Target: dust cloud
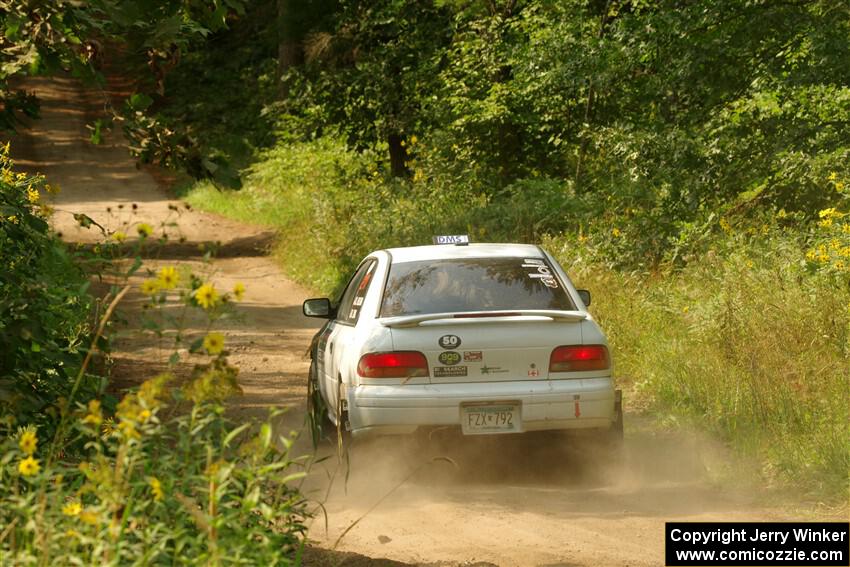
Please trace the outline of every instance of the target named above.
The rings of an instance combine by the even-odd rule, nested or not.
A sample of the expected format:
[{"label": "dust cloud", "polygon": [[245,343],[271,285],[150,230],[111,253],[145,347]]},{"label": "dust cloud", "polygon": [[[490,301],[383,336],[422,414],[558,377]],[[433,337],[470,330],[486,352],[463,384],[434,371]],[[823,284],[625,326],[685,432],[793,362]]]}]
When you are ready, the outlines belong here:
[{"label": "dust cloud", "polygon": [[757,505],[747,487],[723,485],[721,480],[733,473],[723,464],[730,461],[723,447],[692,432],[653,430],[649,421],[636,418],[619,458],[600,450],[592,439],[578,439],[552,434],[470,437],[440,430],[429,439],[384,439],[354,443],[344,459],[337,458],[336,446],[328,443],[320,447],[319,458],[305,487],[311,497],[322,502],[328,517],[318,516],[309,535],[323,546],[421,564],[468,564],[478,562],[499,565],[659,565],[663,558],[663,522],[681,519],[703,520],[774,519],[777,513]]}]

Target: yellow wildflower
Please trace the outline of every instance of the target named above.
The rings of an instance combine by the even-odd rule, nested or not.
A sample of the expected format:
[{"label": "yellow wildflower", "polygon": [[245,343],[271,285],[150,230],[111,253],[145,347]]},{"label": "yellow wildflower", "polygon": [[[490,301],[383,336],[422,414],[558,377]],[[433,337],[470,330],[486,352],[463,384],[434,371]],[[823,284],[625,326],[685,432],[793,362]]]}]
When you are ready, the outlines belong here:
[{"label": "yellow wildflower", "polygon": [[194,294],[195,299],[199,305],[205,309],[209,309],[215,306],[219,301],[219,295],[213,284],[207,283],[199,287]]},{"label": "yellow wildflower", "polygon": [[221,333],[213,332],[205,336],[203,343],[203,347],[210,355],[218,355],[224,350],[224,338]]},{"label": "yellow wildflower", "polygon": [[8,216],[7,219],[9,221],[13,224],[18,224],[19,221],[17,215],[10,215],[12,216]]},{"label": "yellow wildflower", "polygon": [[163,373],[153,378],[149,379],[142,383],[137,394],[138,399],[147,407],[157,407],[160,402],[160,398],[167,393],[166,387],[168,383],[173,377],[170,373]]},{"label": "yellow wildflower", "polygon": [[171,266],[163,267],[158,273],[158,280],[159,286],[163,289],[173,289],[179,281],[179,277],[175,268]]},{"label": "yellow wildflower", "polygon": [[126,419],[122,419],[118,426],[118,430],[128,439],[139,439],[140,435],[136,429],[135,423]]},{"label": "yellow wildflower", "polygon": [[138,224],[137,230],[138,234],[143,238],[151,236],[153,232],[153,228],[149,224],[145,223]]},{"label": "yellow wildflower", "polygon": [[237,282],[233,289],[234,298],[238,301],[242,301],[245,291],[246,291],[245,287],[241,282]]},{"label": "yellow wildflower", "polygon": [[101,430],[102,435],[106,436],[110,436],[115,430],[115,423],[113,417],[109,417],[104,420],[102,425]]},{"label": "yellow wildflower", "polygon": [[151,415],[151,411],[147,409],[143,409],[139,414],[138,418],[140,422],[145,423],[150,419]]},{"label": "yellow wildflower", "polygon": [[839,181],[835,183],[835,188],[837,191],[842,192],[845,186],[845,184],[844,183]]},{"label": "yellow wildflower", "polygon": [[839,215],[838,215],[836,210],[833,206],[832,208],[822,209],[824,210],[819,211],[819,217],[823,219],[824,218],[830,218],[836,216],[841,216]]},{"label": "yellow wildflower", "polygon": [[845,266],[844,262],[841,260],[836,260],[838,261],[834,262],[833,267],[838,270],[844,270]]},{"label": "yellow wildflower", "polygon": [[833,220],[830,218],[826,218],[818,222],[818,226],[822,228],[829,228],[833,225]]},{"label": "yellow wildflower", "polygon": [[721,218],[719,222],[719,224],[723,231],[728,233],[732,231],[732,228],[730,224],[725,218]]},{"label": "yellow wildflower", "polygon": [[838,250],[841,246],[841,242],[838,239],[834,238],[830,240],[830,248],[834,250]]},{"label": "yellow wildflower", "polygon": [[837,178],[837,174],[835,171],[831,171],[828,177],[828,180],[833,181],[835,181]]},{"label": "yellow wildflower", "polygon": [[32,476],[36,474],[40,471],[40,466],[39,461],[35,459],[31,456],[19,461],[18,469],[19,473],[24,476]]},{"label": "yellow wildflower", "polygon": [[143,282],[141,286],[141,290],[144,295],[152,296],[156,294],[160,289],[160,283],[156,280],[152,279],[148,279]]},{"label": "yellow wildflower", "polygon": [[87,509],[79,514],[79,518],[83,523],[94,526],[99,523],[97,515]]},{"label": "yellow wildflower", "polygon": [[101,404],[99,400],[91,400],[88,405],[88,410],[89,412],[82,420],[83,423],[90,424],[96,427],[100,425],[102,422]]},{"label": "yellow wildflower", "polygon": [[617,228],[616,227],[612,229],[612,234],[615,238],[619,238],[621,235],[621,231]]},{"label": "yellow wildflower", "polygon": [[161,485],[160,481],[155,477],[150,477],[149,482],[153,496],[155,501],[161,501],[164,496],[164,492]]},{"label": "yellow wildflower", "polygon": [[82,511],[82,507],[80,503],[76,501],[72,501],[63,506],[62,513],[67,516],[78,516]]},{"label": "yellow wildflower", "polygon": [[806,259],[812,262],[816,260],[817,256],[816,252],[813,250],[808,250],[806,254]]},{"label": "yellow wildflower", "polygon": [[19,447],[25,454],[29,455],[33,455],[37,448],[37,435],[32,431],[28,430],[23,432],[19,440]]},{"label": "yellow wildflower", "polygon": [[37,189],[28,186],[27,191],[27,200],[32,204],[37,204],[39,200],[40,196]]},{"label": "yellow wildflower", "polygon": [[850,246],[844,246],[838,253],[838,255],[842,257],[850,257]]},{"label": "yellow wildflower", "polygon": [[117,231],[112,234],[112,239],[119,243],[121,243],[125,241],[127,237],[126,233],[119,231]]}]

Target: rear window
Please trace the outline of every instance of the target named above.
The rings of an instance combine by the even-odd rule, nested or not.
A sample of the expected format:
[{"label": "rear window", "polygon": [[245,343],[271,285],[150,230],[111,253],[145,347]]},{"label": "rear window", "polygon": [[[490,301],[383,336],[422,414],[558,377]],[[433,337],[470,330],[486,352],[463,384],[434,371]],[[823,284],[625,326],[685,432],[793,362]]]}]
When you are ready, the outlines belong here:
[{"label": "rear window", "polygon": [[407,262],[392,264],[382,303],[381,317],[448,312],[465,312],[540,309],[571,310],[575,308],[551,266],[544,259],[514,258],[474,258]]}]

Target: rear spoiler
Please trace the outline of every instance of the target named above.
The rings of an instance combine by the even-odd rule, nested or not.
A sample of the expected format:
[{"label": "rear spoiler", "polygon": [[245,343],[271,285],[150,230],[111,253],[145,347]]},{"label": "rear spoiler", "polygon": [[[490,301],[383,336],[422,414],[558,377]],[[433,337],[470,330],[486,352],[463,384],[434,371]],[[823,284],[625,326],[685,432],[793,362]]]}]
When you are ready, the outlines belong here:
[{"label": "rear spoiler", "polygon": [[509,311],[452,312],[410,315],[382,318],[377,320],[385,327],[413,327],[422,325],[455,324],[469,323],[537,321],[545,320],[556,321],[579,322],[587,318],[587,314],[579,311],[549,310],[513,310]]}]

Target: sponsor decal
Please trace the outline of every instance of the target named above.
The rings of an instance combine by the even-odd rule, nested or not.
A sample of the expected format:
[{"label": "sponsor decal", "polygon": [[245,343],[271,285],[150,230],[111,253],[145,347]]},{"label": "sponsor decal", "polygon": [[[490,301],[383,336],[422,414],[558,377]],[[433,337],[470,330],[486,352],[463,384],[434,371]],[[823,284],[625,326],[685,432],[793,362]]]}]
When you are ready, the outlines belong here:
[{"label": "sponsor decal", "polygon": [[555,289],[559,288],[557,280],[553,275],[551,270],[542,259],[524,259],[523,268],[530,268],[533,270],[528,273],[528,277],[539,279],[542,283],[548,287]]},{"label": "sponsor decal", "polygon": [[461,356],[458,352],[452,351],[441,352],[438,358],[439,362],[444,365],[451,366],[457,364],[461,361]]},{"label": "sponsor decal", "polygon": [[464,351],[463,356],[463,360],[466,362],[479,362],[483,360],[483,356],[482,351]]},{"label": "sponsor decal", "polygon": [[468,375],[468,367],[464,366],[447,366],[443,367],[434,367],[434,378],[445,377],[464,377]]},{"label": "sponsor decal", "polygon": [[364,297],[360,296],[361,297],[356,297],[354,300],[353,305],[357,307],[362,306],[362,305],[364,301]]},{"label": "sponsor decal", "polygon": [[510,370],[500,367],[490,367],[485,365],[481,367],[481,374],[487,375],[489,374],[506,373]]},{"label": "sponsor decal", "polygon": [[438,341],[439,346],[445,349],[452,349],[456,348],[460,346],[462,341],[459,336],[453,335],[445,335],[440,337]]},{"label": "sponsor decal", "polygon": [[437,245],[444,244],[469,244],[469,235],[438,235],[433,237],[433,243]]}]

